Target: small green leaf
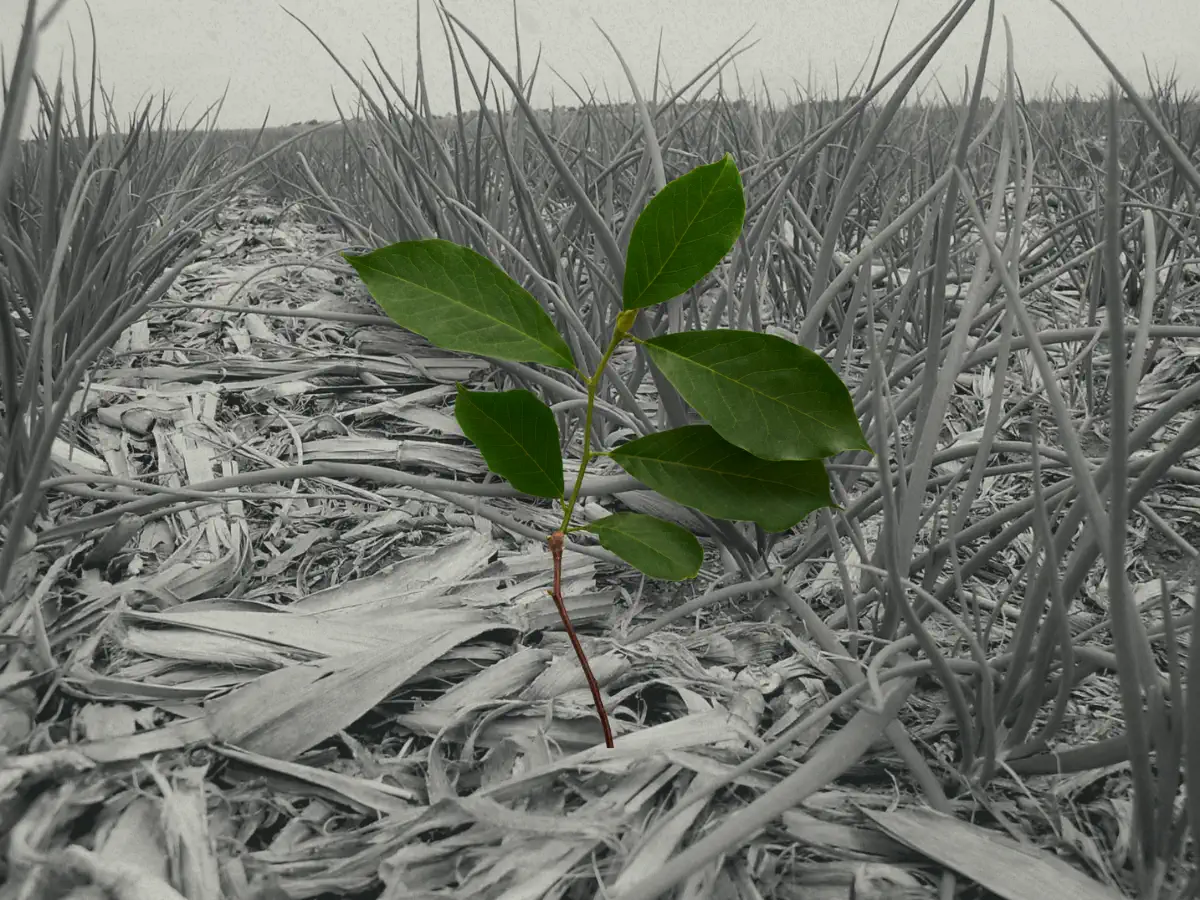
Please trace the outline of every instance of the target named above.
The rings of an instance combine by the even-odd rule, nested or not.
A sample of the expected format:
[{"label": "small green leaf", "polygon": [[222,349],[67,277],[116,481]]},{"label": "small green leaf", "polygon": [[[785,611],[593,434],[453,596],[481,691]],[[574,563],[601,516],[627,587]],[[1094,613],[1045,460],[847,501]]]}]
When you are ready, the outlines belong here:
[{"label": "small green leaf", "polygon": [[769,532],[785,531],[816,509],[833,506],[827,473],[821,460],[768,461],[756,457],[724,440],[708,425],[693,425],[651,434],[618,447],[609,454],[623,469],[662,495],[714,517],[740,521],[753,521]]},{"label": "small green leaf", "polygon": [[710,165],[701,166],[667,184],[647,205],[636,221],[630,237],[623,288],[623,310],[639,309],[671,299],[692,287],[729,252],[742,228],[745,215],[745,200],[740,176],[731,156],[727,154],[723,159]]},{"label": "small green leaf", "polygon": [[644,343],[652,359],[687,402],[697,410],[725,440],[765,460],[807,460],[824,458],[850,449],[870,450],[855,414],[850,392],[832,369],[817,353],[781,337],[749,331],[715,330],[661,335]]},{"label": "small green leaf", "polygon": [[433,239],[395,243],[362,255],[343,254],[381,307],[397,324],[421,335],[440,348],[508,360],[571,368],[575,365],[571,351],[547,313],[534,298],[491,261],[471,249],[444,240]]},{"label": "small green leaf", "polygon": [[479,448],[491,470],[511,483],[517,490],[535,496],[559,499],[564,495],[564,481],[559,432],[553,412],[539,399],[526,389],[501,392],[471,392],[459,384],[455,405],[455,416],[465,435]]},{"label": "small green leaf", "polygon": [[650,516],[632,513],[618,513],[591,523],[584,529],[596,533],[602,546],[648,576],[660,580],[679,581],[695,577],[703,560],[703,551],[696,537],[684,527]]}]

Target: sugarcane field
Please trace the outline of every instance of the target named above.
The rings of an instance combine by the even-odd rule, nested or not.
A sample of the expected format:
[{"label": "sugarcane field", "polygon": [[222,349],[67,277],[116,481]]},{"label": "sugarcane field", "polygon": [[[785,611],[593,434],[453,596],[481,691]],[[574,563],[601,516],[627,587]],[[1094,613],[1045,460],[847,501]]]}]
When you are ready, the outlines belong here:
[{"label": "sugarcane field", "polygon": [[[1189,682],[1200,587],[1200,53],[1200,5],[1174,0],[1133,8],[1107,0],[856,0],[842,4],[505,0],[197,5],[151,0],[4,0],[0,23],[0,900],[1102,900],[1200,899],[1200,694]],[[817,77],[821,56],[855,64]]]}]

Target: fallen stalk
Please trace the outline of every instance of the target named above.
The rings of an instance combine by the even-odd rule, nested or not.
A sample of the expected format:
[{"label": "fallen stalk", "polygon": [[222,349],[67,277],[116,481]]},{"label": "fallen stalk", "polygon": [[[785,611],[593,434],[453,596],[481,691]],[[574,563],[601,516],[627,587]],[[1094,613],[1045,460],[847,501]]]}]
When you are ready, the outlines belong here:
[{"label": "fallen stalk", "polygon": [[[289,482],[298,479],[331,478],[360,478],[382,484],[407,486],[439,495],[452,494],[480,497],[516,497],[525,495],[506,484],[481,484],[451,481],[427,476],[417,476],[380,466],[340,463],[311,463],[300,465],[266,469],[218,478],[192,485],[189,490],[200,492],[230,490],[257,485]],[[37,535],[38,546],[111,524],[124,514],[145,514],[175,503],[175,498],[168,496],[153,496],[122,504],[110,510],[47,529]],[[612,476],[587,476],[580,485],[580,496],[600,496],[647,489],[637,479],[626,475]]]}]

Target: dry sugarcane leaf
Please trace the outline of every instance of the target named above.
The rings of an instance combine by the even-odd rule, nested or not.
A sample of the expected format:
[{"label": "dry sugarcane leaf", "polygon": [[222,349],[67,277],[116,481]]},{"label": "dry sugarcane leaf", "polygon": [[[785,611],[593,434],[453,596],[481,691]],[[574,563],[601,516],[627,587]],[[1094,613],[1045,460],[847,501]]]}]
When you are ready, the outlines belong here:
[{"label": "dry sugarcane leaf", "polygon": [[888,835],[941,864],[958,872],[1006,900],[1043,900],[1049,896],[1060,900],[1122,900],[1121,892],[1096,881],[1046,850],[1035,847],[1022,847],[1006,836],[928,809],[910,809],[891,812],[878,812],[863,808],[863,812]]},{"label": "dry sugarcane leaf", "polygon": [[217,738],[238,747],[287,761],[357,720],[416,675],[419,671],[462,643],[497,627],[492,623],[476,623],[451,630],[434,639],[400,640],[393,646],[287,667],[267,674],[206,705],[208,719]]}]

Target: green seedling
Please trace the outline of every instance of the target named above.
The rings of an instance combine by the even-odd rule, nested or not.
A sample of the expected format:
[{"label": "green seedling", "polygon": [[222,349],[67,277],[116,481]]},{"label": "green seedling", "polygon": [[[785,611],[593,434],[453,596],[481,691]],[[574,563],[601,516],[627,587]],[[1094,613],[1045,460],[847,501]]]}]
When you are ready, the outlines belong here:
[{"label": "green seedling", "polygon": [[[583,526],[571,522],[589,460],[602,453],[661,495],[716,518],[755,523],[768,532],[786,531],[814,510],[834,506],[822,459],[847,450],[869,450],[845,385],[818,354],[782,338],[752,331],[722,330],[666,334],[643,340],[630,334],[639,310],[672,299],[690,289],[730,251],[745,222],[745,200],[740,175],[730,155],[713,164],[701,166],[664,186],[637,219],[630,238],[619,314],[608,346],[594,374],[582,370],[546,310],[494,263],[467,247],[436,239],[401,242],[361,255],[344,255],[384,311],[398,324],[449,350],[576,371],[587,389],[582,458],[573,488],[566,493],[557,423],[551,408],[529,390],[472,391],[459,384],[455,415],[464,433],[480,450],[489,468],[524,493],[561,503],[561,526],[548,538],[553,562],[552,596],[589,686],[608,748],[614,743],[599,687],[567,613],[561,593],[561,559],[567,535],[584,530],[595,535],[602,546],[652,579],[686,580],[697,575],[704,555],[697,539],[687,528],[647,515],[620,512]],[[593,407],[601,376],[618,346],[625,340],[637,342],[705,423],[648,434],[608,451],[591,449]]]}]

